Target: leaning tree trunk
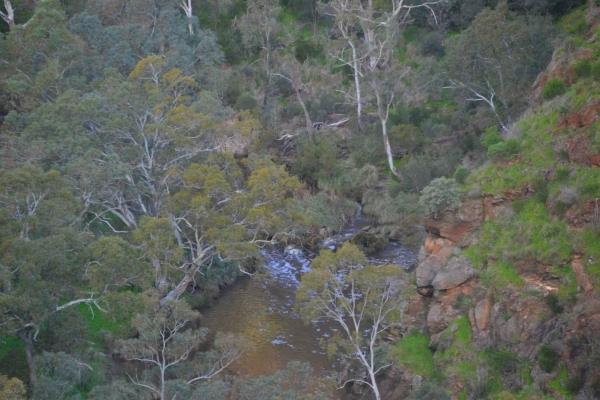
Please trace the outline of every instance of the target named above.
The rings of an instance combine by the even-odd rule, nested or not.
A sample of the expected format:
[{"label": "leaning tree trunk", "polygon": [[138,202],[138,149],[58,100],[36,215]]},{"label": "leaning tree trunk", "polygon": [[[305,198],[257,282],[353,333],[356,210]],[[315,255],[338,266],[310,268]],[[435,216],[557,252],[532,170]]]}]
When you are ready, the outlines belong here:
[{"label": "leaning tree trunk", "polygon": [[28,364],[29,374],[29,389],[32,393],[36,383],[36,374],[34,360],[34,354],[32,334],[33,332],[33,327],[26,327],[16,332],[22,341],[24,345],[27,364]]},{"label": "leaning tree trunk", "polygon": [[11,4],[10,0],[4,0],[3,2],[6,10],[6,13],[0,12],[0,18],[2,18],[8,25],[10,30],[15,27],[15,22],[14,9]]},{"label": "leaning tree trunk", "polygon": [[298,86],[294,85],[295,93],[296,91],[297,98],[304,112],[309,139],[312,143],[313,137],[312,139],[313,131],[313,127],[311,119],[306,106],[302,98],[300,93],[300,89]]}]

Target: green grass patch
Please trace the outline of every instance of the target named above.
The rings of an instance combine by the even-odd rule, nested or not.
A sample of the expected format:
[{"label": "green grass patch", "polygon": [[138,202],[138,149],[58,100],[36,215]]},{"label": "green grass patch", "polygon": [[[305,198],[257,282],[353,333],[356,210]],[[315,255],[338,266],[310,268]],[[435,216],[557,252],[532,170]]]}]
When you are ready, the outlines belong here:
[{"label": "green grass patch", "polygon": [[463,317],[455,320],[451,325],[458,325],[458,330],[455,331],[455,342],[462,343],[466,343],[471,341],[472,337],[472,330],[469,319],[467,317]]},{"label": "green grass patch", "polygon": [[532,259],[558,264],[570,258],[572,249],[571,242],[566,226],[563,222],[551,219],[544,205],[532,199],[522,204],[522,210],[512,217],[484,223],[482,240],[472,246],[463,254],[476,263],[489,264],[496,278],[505,283],[512,283],[519,286],[517,276],[511,272],[513,264],[521,260]]},{"label": "green grass patch", "polygon": [[419,375],[429,377],[434,373],[434,366],[433,353],[429,348],[429,340],[427,336],[417,331],[412,331],[395,345],[395,355],[398,360],[397,365],[405,368]]},{"label": "green grass patch", "polygon": [[118,319],[115,318],[109,314],[100,311],[94,308],[93,312],[86,304],[79,304],[78,309],[85,317],[90,334],[90,338],[94,343],[94,347],[98,349],[99,347],[98,343],[101,341],[101,331],[107,331],[116,336],[121,336],[125,335],[131,331],[130,322],[132,316],[128,316]]},{"label": "green grass patch", "polygon": [[9,335],[11,336],[0,337],[0,359],[4,358],[11,350],[18,349],[24,349],[23,343],[17,335]]},{"label": "green grass patch", "polygon": [[563,366],[560,371],[556,378],[548,382],[548,386],[560,394],[568,398],[572,398],[572,396],[568,389],[563,386],[562,382],[568,382],[569,378],[567,372],[566,367]]}]

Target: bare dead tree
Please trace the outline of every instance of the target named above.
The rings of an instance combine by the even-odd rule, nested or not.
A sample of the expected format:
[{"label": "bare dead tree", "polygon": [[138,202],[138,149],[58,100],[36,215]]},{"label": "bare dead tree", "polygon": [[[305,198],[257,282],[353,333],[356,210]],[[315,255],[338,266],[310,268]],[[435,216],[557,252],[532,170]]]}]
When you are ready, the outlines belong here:
[{"label": "bare dead tree", "polygon": [[0,18],[2,18],[8,25],[11,30],[15,27],[15,17],[14,12],[15,10],[12,5],[10,1],[11,0],[4,0],[4,5],[6,12],[6,13],[0,11]]}]

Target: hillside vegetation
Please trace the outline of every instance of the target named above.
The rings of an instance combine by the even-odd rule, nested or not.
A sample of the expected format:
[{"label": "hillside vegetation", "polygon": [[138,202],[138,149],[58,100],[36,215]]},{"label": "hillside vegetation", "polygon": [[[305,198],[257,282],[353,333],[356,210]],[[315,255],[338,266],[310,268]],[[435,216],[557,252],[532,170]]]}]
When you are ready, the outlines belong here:
[{"label": "hillside vegetation", "polygon": [[[4,0],[0,18],[0,398],[71,399],[329,399],[337,380],[349,398],[406,399],[591,399],[600,397],[600,40],[600,9],[593,0],[403,0],[198,0],[194,1],[152,0]],[[374,222],[351,241],[374,253],[391,240],[420,252],[416,271],[399,276],[393,266],[369,266],[357,247],[346,245],[339,252],[322,251],[301,285],[296,303],[306,321],[329,316],[343,325],[344,317],[361,315],[353,333],[328,339],[328,354],[351,358],[339,378],[316,386],[310,366],[293,362],[273,376],[252,379],[226,374],[227,368],[253,346],[240,334],[207,332],[196,309],[209,306],[222,289],[244,275],[260,272],[263,248],[292,245],[316,254],[359,210]]]}]

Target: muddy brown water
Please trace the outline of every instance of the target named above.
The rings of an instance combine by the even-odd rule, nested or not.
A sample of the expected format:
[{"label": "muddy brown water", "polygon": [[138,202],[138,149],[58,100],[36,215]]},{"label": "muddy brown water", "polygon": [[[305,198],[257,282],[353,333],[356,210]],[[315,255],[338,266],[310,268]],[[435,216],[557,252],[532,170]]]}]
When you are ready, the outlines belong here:
[{"label": "muddy brown water", "polygon": [[[213,332],[226,332],[243,333],[253,344],[254,348],[229,367],[229,372],[240,376],[252,378],[272,374],[286,366],[288,362],[295,360],[309,363],[319,377],[332,376],[340,370],[340,362],[328,358],[319,343],[324,338],[328,337],[339,329],[335,322],[320,320],[306,325],[294,310],[295,292],[304,273],[310,271],[310,261],[315,255],[296,249],[286,249],[276,248],[264,252],[264,274],[259,278],[244,277],[223,291],[213,306],[202,311],[203,317],[203,324]],[[397,243],[391,242],[384,250],[368,257],[372,264],[394,264],[406,269],[413,265],[416,259],[416,253]],[[326,242],[324,247],[334,248],[342,243],[371,222],[364,218],[358,217],[345,228],[341,235]]]}]

